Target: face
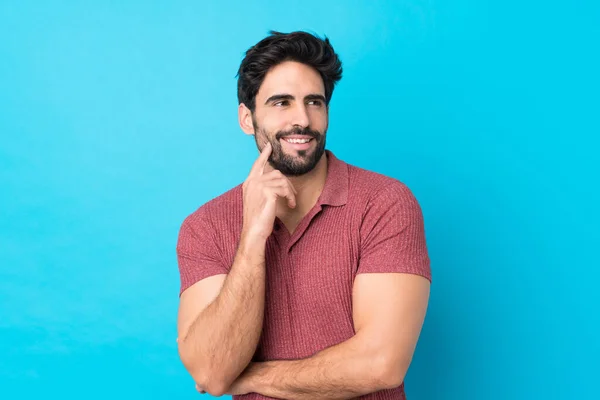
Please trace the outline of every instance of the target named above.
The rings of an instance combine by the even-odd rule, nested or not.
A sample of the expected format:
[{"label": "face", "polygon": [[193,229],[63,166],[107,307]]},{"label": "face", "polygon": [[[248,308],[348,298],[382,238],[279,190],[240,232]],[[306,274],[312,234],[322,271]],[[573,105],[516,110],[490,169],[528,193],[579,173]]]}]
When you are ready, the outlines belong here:
[{"label": "face", "polygon": [[246,131],[255,135],[256,145],[260,152],[268,140],[272,146],[272,153],[269,159],[271,166],[288,176],[299,176],[313,170],[324,153],[326,133],[328,124],[328,111],[325,101],[325,93],[322,79],[318,72],[307,65],[295,62],[285,62],[276,66],[266,75],[255,100],[255,112],[250,114],[252,129]]}]

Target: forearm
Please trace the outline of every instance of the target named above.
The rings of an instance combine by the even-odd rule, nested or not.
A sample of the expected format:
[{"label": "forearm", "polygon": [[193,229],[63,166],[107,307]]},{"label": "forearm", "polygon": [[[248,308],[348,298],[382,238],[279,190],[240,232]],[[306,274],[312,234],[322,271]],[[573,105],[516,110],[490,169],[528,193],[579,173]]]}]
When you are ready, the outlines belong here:
[{"label": "forearm", "polygon": [[244,241],[239,246],[234,262],[219,294],[214,301],[201,312],[191,326],[180,345],[180,350],[184,364],[196,382],[212,394],[225,390],[237,377],[249,363],[257,347],[263,324],[265,287],[264,243]]},{"label": "forearm", "polygon": [[374,392],[395,387],[393,381],[389,375],[382,357],[378,357],[376,351],[371,351],[362,344],[360,339],[355,336],[347,341],[326,349],[309,358],[297,360],[273,361],[256,363],[250,377],[252,390],[263,395],[276,398],[293,399],[348,399]]}]

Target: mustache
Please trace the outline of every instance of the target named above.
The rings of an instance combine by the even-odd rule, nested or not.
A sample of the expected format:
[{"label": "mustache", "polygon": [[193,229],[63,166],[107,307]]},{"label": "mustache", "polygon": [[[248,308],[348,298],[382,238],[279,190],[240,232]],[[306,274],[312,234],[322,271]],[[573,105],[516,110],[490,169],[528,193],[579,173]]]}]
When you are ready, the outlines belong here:
[{"label": "mustache", "polygon": [[309,136],[315,139],[317,139],[321,136],[320,132],[306,128],[296,128],[286,131],[281,131],[277,133],[275,137],[278,140],[288,136],[295,135],[302,135]]}]

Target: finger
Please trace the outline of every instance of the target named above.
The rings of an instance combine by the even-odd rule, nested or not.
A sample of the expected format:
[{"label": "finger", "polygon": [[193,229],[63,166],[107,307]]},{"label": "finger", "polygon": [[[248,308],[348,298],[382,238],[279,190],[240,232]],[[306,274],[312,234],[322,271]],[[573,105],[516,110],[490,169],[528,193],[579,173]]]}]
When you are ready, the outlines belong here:
[{"label": "finger", "polygon": [[263,176],[266,182],[274,180],[278,180],[277,181],[282,179],[286,181],[294,194],[297,195],[298,193],[290,179],[278,170],[274,170],[269,173]]},{"label": "finger", "polygon": [[293,185],[288,178],[284,177],[279,178],[266,181],[264,184],[267,187],[281,187],[288,188],[292,194],[297,195],[297,191],[295,189]]},{"label": "finger", "polygon": [[252,167],[249,176],[260,176],[263,174],[265,166],[271,153],[272,148],[270,142],[267,142],[263,148],[259,157],[257,158]]},{"label": "finger", "polygon": [[271,175],[272,173],[274,177],[270,179],[284,179],[288,184],[294,194],[297,194],[297,191],[294,186],[290,179],[278,170],[276,170],[271,172]]},{"label": "finger", "polygon": [[274,182],[268,183],[266,187],[268,188],[278,197],[286,198],[288,201],[288,205],[291,209],[296,207],[296,201],[295,196],[286,181],[282,181],[278,183]]},{"label": "finger", "polygon": [[294,193],[295,194],[297,194],[297,191],[294,186],[290,179],[287,177],[285,177]]}]

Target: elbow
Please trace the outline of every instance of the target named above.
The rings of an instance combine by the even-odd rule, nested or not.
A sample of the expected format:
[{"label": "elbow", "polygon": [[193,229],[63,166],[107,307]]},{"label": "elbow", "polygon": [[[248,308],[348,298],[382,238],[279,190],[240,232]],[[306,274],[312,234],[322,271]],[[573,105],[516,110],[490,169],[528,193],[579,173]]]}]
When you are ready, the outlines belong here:
[{"label": "elbow", "polygon": [[219,397],[226,394],[230,386],[230,383],[226,382],[226,380],[219,377],[213,372],[199,368],[194,370],[194,366],[186,365],[186,368],[190,374],[192,378],[199,388],[212,396]]},{"label": "elbow", "polygon": [[203,376],[198,378],[197,382],[195,377],[194,379],[198,387],[205,392],[215,397],[219,397],[227,394],[229,386],[222,383],[224,382],[211,379],[205,379]]},{"label": "elbow", "polygon": [[222,396],[226,394],[229,388],[230,384],[228,384],[222,379],[218,379],[218,377],[211,376],[210,374],[200,373],[193,373],[189,371],[197,385],[202,390],[214,397],[218,397]]},{"label": "elbow", "polygon": [[191,351],[189,351],[185,343],[180,342],[178,348],[180,359],[185,368],[191,376],[194,381],[202,390],[211,395],[217,397],[224,395],[228,391],[230,384],[223,379],[219,378],[217,371],[208,364],[203,362],[196,357],[194,357]]},{"label": "elbow", "polygon": [[230,387],[233,382],[228,381],[225,379],[213,373],[202,373],[198,374],[192,374],[192,377],[199,387],[207,393],[215,397],[219,397],[224,395],[228,393]]},{"label": "elbow", "polygon": [[228,386],[216,381],[210,382],[212,381],[207,381],[207,383],[203,385],[199,383],[198,382],[198,386],[202,388],[202,390],[214,397],[219,397],[224,395],[227,394],[228,388]]},{"label": "elbow", "polygon": [[400,360],[397,358],[387,356],[379,357],[378,363],[378,367],[374,370],[377,374],[376,379],[380,384],[382,389],[393,389],[402,385],[411,360]]}]

